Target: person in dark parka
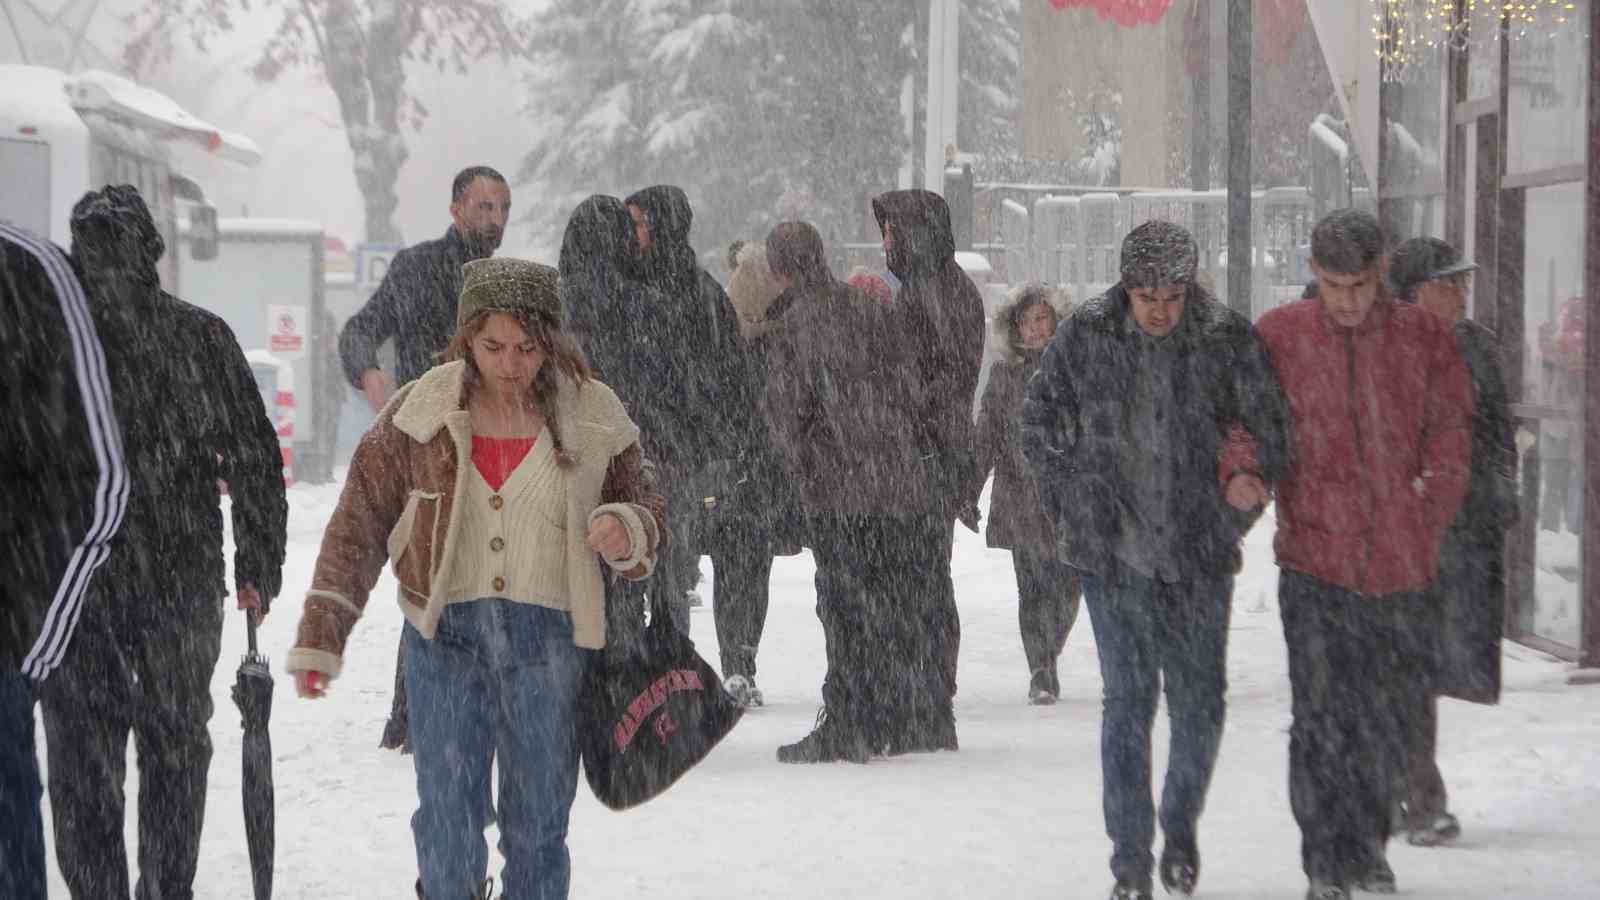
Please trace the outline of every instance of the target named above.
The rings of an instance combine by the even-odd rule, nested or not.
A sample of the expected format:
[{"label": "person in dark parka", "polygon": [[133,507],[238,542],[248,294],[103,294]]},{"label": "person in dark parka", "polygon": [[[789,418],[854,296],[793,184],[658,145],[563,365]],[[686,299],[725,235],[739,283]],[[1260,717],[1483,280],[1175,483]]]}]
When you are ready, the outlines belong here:
[{"label": "person in dark parka", "polygon": [[0,898],[44,898],[47,890],[45,842],[40,807],[42,788],[35,747],[35,685],[47,679],[68,652],[90,580],[109,552],[127,506],[127,473],[103,349],[79,281],[64,254],[42,237],[0,223],[0,383],[7,386],[0,403],[0,492],[0,571],[7,574],[0,590]]},{"label": "person in dark parka", "polygon": [[[1151,727],[1164,681],[1171,727],[1171,747],[1158,820],[1166,837],[1158,869],[1167,890],[1190,893],[1199,877],[1198,824],[1220,744],[1225,713],[1227,636],[1234,576],[1242,566],[1241,540],[1268,498],[1267,489],[1287,472],[1288,409],[1264,350],[1246,318],[1222,305],[1196,283],[1197,249],[1189,232],[1171,223],[1151,220],[1130,231],[1121,249],[1121,282],[1075,311],[1057,331],[1029,385],[1023,407],[1023,453],[1034,468],[1045,507],[1054,522],[1062,560],[1080,570],[1105,682],[1101,746],[1106,828],[1112,843],[1113,900],[1148,900],[1151,894],[1155,818],[1151,788]],[[1221,465],[1232,428],[1241,428],[1255,440],[1254,468],[1234,470]]]},{"label": "person in dark parka", "polygon": [[1438,576],[1434,589],[1438,655],[1432,673],[1432,690],[1421,717],[1408,732],[1408,763],[1404,802],[1409,843],[1428,847],[1454,840],[1460,833],[1459,821],[1447,811],[1447,794],[1436,760],[1438,695],[1482,703],[1498,703],[1504,611],[1506,533],[1517,517],[1515,426],[1509,410],[1504,373],[1495,332],[1465,316],[1470,274],[1478,268],[1445,241],[1422,236],[1403,243],[1391,256],[1388,277],[1396,300],[1414,303],[1450,322],[1472,383],[1474,396],[1471,465],[1467,495],[1441,545]]},{"label": "person in dark parka", "polygon": [[123,529],[83,608],[75,650],[40,693],[49,752],[49,783],[59,869],[75,900],[129,896],[123,836],[124,759],[130,731],[139,754],[139,898],[190,898],[196,870],[210,756],[211,677],[219,654],[226,587],[219,482],[230,492],[234,544],[233,579],[239,605],[262,615],[281,586],[287,511],[278,439],[243,351],[221,318],[162,292],[156,268],[164,246],[138,190],[125,184],[86,194],[72,209],[73,245],[110,367],[132,489]]},{"label": "person in dark parka", "polygon": [[806,222],[785,222],[767,237],[768,264],[785,289],[767,311],[766,397],[774,441],[799,492],[806,518],[805,535],[816,559],[817,614],[823,626],[827,656],[823,713],[811,734],[777,750],[781,763],[863,762],[878,752],[898,753],[959,747],[947,683],[932,649],[934,634],[926,627],[944,565],[941,534],[949,524],[930,512],[931,473],[913,436],[920,412],[915,370],[882,305],[832,277],[819,234]]},{"label": "person in dark parka", "polygon": [[[374,414],[380,412],[397,387],[415,380],[432,367],[455,333],[458,296],[463,284],[462,267],[468,261],[492,256],[500,245],[509,215],[511,199],[506,181],[498,171],[486,166],[469,166],[452,179],[450,213],[453,223],[441,238],[419,243],[396,253],[377,290],[345,324],[339,336],[339,352],[346,379],[364,394]],[[397,655],[391,712],[379,741],[382,748],[405,750],[407,740],[408,718],[404,683],[402,643]],[[395,346],[395,370],[392,378],[379,367],[378,348],[392,338]]]},{"label": "person in dark parka", "polygon": [[887,267],[901,283],[891,310],[892,327],[906,344],[919,389],[919,427],[914,437],[930,473],[930,501],[945,525],[944,569],[939,588],[940,596],[930,623],[950,695],[955,695],[961,629],[949,567],[956,517],[976,531],[976,512],[966,497],[974,466],[973,412],[984,350],[986,316],[980,292],[955,261],[955,242],[948,204],[938,194],[923,190],[897,190],[878,195],[871,204],[882,235]]},{"label": "person in dark parka", "polygon": [[749,362],[733,306],[719,283],[699,265],[689,239],[694,214],[684,191],[673,185],[656,185],[633,193],[624,200],[634,221],[640,271],[644,284],[660,295],[660,302],[629,305],[641,384],[648,384],[651,395],[632,401],[640,407],[654,407],[655,435],[646,452],[659,465],[669,502],[669,516],[681,525],[652,578],[651,587],[661,592],[681,630],[689,631],[688,593],[698,580],[698,558],[709,553],[719,574],[728,570],[728,554],[766,553],[764,537],[740,526],[725,530],[708,519],[702,502],[716,471],[741,469],[754,425],[759,422],[750,388]]},{"label": "person in dark parka", "polygon": [[1033,476],[1022,454],[1021,413],[1027,380],[1037,371],[1043,351],[1070,303],[1065,290],[1034,283],[1021,286],[995,314],[993,326],[996,347],[1001,356],[992,366],[982,400],[976,432],[977,464],[971,494],[975,501],[991,471],[995,473],[985,537],[989,547],[1012,550],[1019,600],[1019,624],[1030,677],[1029,702],[1036,705],[1052,705],[1062,694],[1056,664],[1078,612],[1081,586],[1075,569],[1056,559],[1054,526],[1044,511]]}]

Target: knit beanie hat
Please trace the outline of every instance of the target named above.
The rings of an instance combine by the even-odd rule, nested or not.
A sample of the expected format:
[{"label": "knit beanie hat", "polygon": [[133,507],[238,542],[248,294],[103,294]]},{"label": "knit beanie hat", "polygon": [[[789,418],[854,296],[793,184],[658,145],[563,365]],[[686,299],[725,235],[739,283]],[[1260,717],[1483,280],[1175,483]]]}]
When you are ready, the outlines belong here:
[{"label": "knit beanie hat", "polygon": [[463,267],[463,287],[458,301],[457,322],[458,329],[481,311],[492,311],[541,315],[559,324],[561,317],[557,269],[530,261],[505,257],[491,257],[467,262]]},{"label": "knit beanie hat", "polygon": [[1122,287],[1126,289],[1161,287],[1165,285],[1190,284],[1194,282],[1198,267],[1198,252],[1193,236],[1184,228],[1168,221],[1150,220],[1136,227],[1126,236],[1121,246],[1120,269]]}]

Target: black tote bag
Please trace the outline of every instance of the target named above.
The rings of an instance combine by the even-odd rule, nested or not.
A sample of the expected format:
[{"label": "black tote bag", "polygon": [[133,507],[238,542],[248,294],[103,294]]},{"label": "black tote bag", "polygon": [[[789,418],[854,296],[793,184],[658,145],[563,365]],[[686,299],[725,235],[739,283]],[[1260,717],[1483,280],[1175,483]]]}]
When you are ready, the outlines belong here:
[{"label": "black tote bag", "polygon": [[715,671],[695,650],[693,642],[674,627],[664,609],[652,599],[652,616],[636,644],[624,653],[594,652],[581,689],[578,735],[583,766],[590,789],[605,806],[620,811],[639,805],[662,793],[708,755],[738,722],[744,711],[723,688]]}]

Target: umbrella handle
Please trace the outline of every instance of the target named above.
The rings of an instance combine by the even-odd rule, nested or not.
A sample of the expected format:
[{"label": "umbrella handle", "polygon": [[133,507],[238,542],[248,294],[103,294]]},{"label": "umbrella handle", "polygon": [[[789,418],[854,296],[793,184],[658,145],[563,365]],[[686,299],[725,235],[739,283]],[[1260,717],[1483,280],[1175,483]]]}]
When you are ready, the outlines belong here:
[{"label": "umbrella handle", "polygon": [[257,646],[257,625],[254,610],[246,609],[247,630],[248,642],[248,651],[251,657],[258,655]]}]

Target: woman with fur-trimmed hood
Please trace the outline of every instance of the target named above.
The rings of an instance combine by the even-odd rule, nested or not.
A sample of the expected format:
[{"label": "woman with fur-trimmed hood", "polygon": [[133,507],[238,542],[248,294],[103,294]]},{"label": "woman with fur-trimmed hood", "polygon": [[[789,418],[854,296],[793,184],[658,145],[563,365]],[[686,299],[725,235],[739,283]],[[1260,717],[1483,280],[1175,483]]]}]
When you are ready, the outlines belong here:
[{"label": "woman with fur-trimmed hood", "polygon": [[1019,597],[1019,625],[1030,674],[1029,701],[1036,705],[1052,705],[1061,694],[1056,663],[1078,612],[1081,590],[1075,570],[1056,559],[1054,528],[1043,507],[1035,481],[1021,452],[1021,412],[1027,381],[1038,368],[1045,347],[1071,306],[1067,291],[1032,282],[1016,289],[992,319],[993,340],[1000,357],[992,366],[980,408],[975,445],[977,464],[971,496],[975,502],[992,470],[994,475],[986,535],[988,547],[1012,550]]},{"label": "woman with fur-trimmed hood", "polygon": [[418,809],[412,820],[420,872],[418,895],[433,898],[481,897],[488,861],[482,809],[493,759],[499,771],[498,813],[506,897],[567,897],[571,870],[565,837],[578,774],[577,700],[589,654],[626,635],[608,634],[603,566],[634,582],[649,576],[664,538],[664,502],[646,479],[638,429],[610,388],[592,379],[582,353],[562,330],[556,269],[516,259],[492,258],[466,263],[455,334],[442,363],[396,393],[361,442],[325,534],[288,664],[301,697],[319,697],[339,673],[346,644],[386,561],[401,585],[410,732],[418,789]]}]

